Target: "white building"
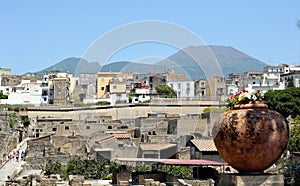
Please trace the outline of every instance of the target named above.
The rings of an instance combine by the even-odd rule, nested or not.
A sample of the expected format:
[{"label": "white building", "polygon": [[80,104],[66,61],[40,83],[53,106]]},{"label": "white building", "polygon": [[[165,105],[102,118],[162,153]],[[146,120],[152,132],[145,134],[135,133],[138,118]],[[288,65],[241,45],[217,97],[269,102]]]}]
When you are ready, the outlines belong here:
[{"label": "white building", "polygon": [[286,73],[281,75],[281,80],[284,84],[284,85],[286,88],[290,86],[299,87],[300,87],[300,72],[289,72],[291,73]]},{"label": "white building", "polygon": [[195,89],[194,82],[195,81],[168,81],[167,84],[169,86],[174,90],[176,91],[177,95],[177,99],[187,99],[194,98]]},{"label": "white building", "polygon": [[65,105],[71,102],[70,95],[75,86],[75,80],[73,77],[73,75],[66,72],[47,72],[49,73],[45,74],[42,80],[42,86],[41,84],[42,90],[42,103],[44,104],[48,104]]},{"label": "white building", "polygon": [[42,86],[42,81],[38,81],[22,80],[21,84],[17,86],[11,88],[11,92],[8,93],[8,99],[5,99],[1,100],[1,104],[20,105],[18,104],[40,105],[42,102],[41,96],[42,94],[42,89],[41,84]]},{"label": "white building", "polygon": [[283,72],[284,67],[276,66],[266,66],[262,72],[247,72],[242,75],[242,88],[249,88],[251,89],[260,91],[260,92],[264,93],[271,90],[281,90],[285,88],[284,84],[280,79],[280,77]]},{"label": "white building", "polygon": [[135,90],[134,96],[132,98],[132,103],[136,103],[148,101],[151,99],[151,90],[148,88],[137,88],[133,89]]}]

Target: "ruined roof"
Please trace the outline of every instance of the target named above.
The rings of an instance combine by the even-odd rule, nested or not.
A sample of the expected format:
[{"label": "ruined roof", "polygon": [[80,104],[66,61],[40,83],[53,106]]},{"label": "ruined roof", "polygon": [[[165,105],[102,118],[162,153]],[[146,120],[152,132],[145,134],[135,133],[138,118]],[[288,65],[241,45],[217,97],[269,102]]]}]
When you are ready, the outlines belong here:
[{"label": "ruined roof", "polygon": [[100,143],[104,141],[109,140],[115,138],[111,135],[107,135],[109,136],[105,136],[101,138],[100,138],[94,142]]},{"label": "ruined roof", "polygon": [[112,136],[118,139],[130,139],[130,137],[131,137],[129,133],[116,133],[112,134]]},{"label": "ruined roof", "polygon": [[149,143],[144,143],[146,144],[140,144],[140,148],[144,151],[147,150],[151,150],[155,151],[167,149],[171,147],[175,147],[177,146],[176,144],[166,143],[157,143],[153,144]]},{"label": "ruined roof", "polygon": [[207,160],[201,159],[186,160],[182,159],[165,159],[158,162],[169,165],[215,165],[213,166],[225,165],[226,163],[219,162]]},{"label": "ruined roof", "polygon": [[200,151],[217,151],[216,147],[212,138],[211,139],[209,138],[204,138],[202,139],[194,139],[190,141],[196,146],[196,148]]},{"label": "ruined roof", "polygon": [[202,166],[206,166],[210,165],[215,166],[220,166],[228,164],[226,163],[225,163],[214,161],[207,160],[201,159],[186,160],[182,159],[164,159],[146,158],[116,158],[116,161],[123,162],[142,162],[159,163],[171,165],[183,165]]}]

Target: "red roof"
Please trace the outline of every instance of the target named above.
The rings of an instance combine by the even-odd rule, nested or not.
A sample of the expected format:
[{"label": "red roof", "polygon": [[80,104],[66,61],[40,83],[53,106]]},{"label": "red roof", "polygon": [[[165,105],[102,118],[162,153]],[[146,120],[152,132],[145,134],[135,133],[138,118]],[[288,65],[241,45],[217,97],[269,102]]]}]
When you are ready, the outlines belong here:
[{"label": "red roof", "polygon": [[116,133],[112,134],[113,136],[114,137],[118,139],[130,139],[130,134],[126,133]]},{"label": "red roof", "polygon": [[199,151],[217,151],[217,149],[214,143],[213,139],[206,139],[202,138],[204,139],[194,139],[190,141],[197,147]]}]

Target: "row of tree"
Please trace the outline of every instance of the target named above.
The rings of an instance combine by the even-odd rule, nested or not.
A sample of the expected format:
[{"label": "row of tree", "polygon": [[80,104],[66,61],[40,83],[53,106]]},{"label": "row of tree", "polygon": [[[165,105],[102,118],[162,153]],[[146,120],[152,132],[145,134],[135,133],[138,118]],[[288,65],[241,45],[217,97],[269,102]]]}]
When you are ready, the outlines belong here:
[{"label": "row of tree", "polygon": [[[289,139],[287,149],[287,153],[292,153],[300,151],[300,88],[292,87],[283,90],[278,90],[266,92],[264,96],[264,100],[270,109],[275,110],[282,114],[285,118],[290,117],[294,119],[294,123],[290,131]],[[285,185],[300,185],[300,163],[293,159],[287,158],[282,159],[283,164],[283,168],[282,170],[284,174],[285,178]]]},{"label": "row of tree", "polygon": [[59,174],[65,179],[66,179],[68,175],[81,175],[85,177],[87,179],[108,179],[113,170],[117,169],[119,165],[114,162],[105,161],[105,160],[101,161],[93,159],[88,160],[88,159],[83,160],[79,158],[75,158],[70,160],[69,160],[66,165],[62,165],[59,161],[54,162],[50,160],[47,162],[45,170],[45,175],[58,174]]},{"label": "row of tree", "polygon": [[[118,169],[120,165],[114,162],[109,162],[111,161],[105,160],[101,161],[93,159],[87,160],[88,159],[83,160],[79,158],[75,158],[68,161],[66,165],[64,165],[57,161],[55,162],[49,160],[46,165],[45,171],[45,175],[60,174],[66,180],[68,175],[81,175],[85,177],[85,179],[111,179],[112,172],[117,169]],[[128,169],[131,172],[160,172],[170,174],[179,178],[185,179],[186,178],[191,178],[191,172],[189,168],[180,166],[170,165],[153,164],[152,166],[143,164],[139,164],[135,166],[129,166]]]},{"label": "row of tree", "polygon": [[293,87],[282,90],[280,90],[270,91],[264,94],[264,100],[270,109],[275,110],[282,114],[282,115],[286,117],[290,116],[294,118],[298,115],[300,115],[300,88]]}]

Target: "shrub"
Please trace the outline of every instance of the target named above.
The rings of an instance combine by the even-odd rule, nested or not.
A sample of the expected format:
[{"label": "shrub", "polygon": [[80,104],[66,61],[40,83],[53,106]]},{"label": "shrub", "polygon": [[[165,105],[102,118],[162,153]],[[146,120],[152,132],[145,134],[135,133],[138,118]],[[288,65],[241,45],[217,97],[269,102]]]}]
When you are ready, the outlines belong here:
[{"label": "shrub", "polygon": [[99,101],[95,104],[97,105],[101,105],[99,106],[104,105],[110,105],[110,102],[106,101]]}]

